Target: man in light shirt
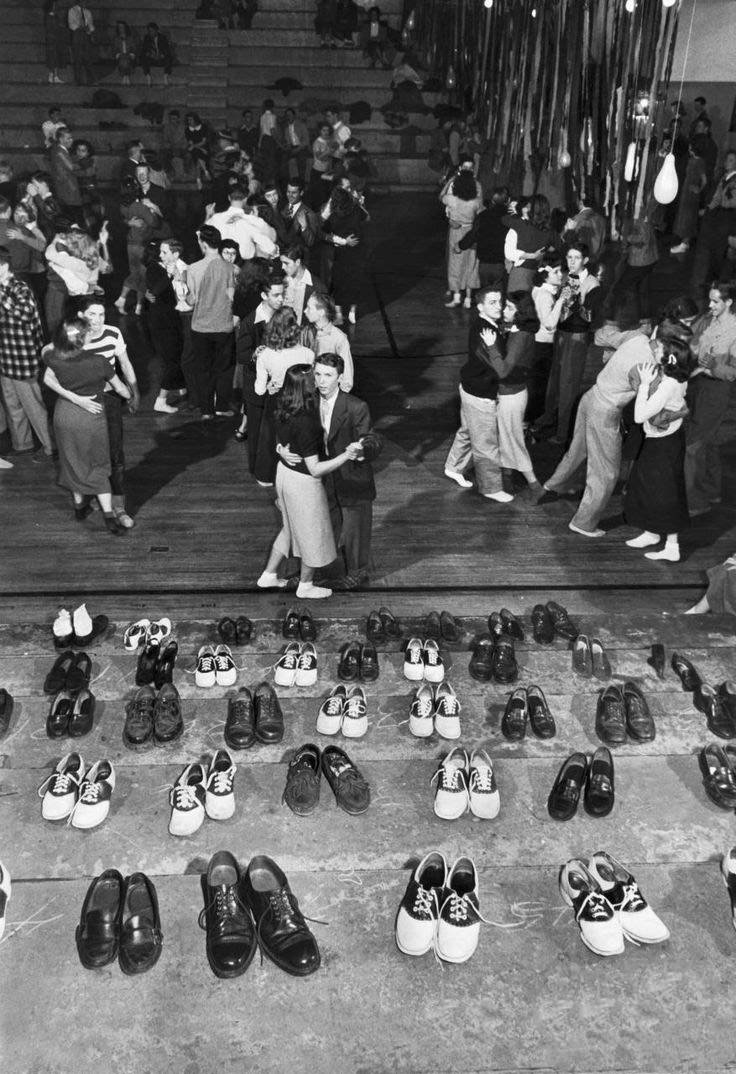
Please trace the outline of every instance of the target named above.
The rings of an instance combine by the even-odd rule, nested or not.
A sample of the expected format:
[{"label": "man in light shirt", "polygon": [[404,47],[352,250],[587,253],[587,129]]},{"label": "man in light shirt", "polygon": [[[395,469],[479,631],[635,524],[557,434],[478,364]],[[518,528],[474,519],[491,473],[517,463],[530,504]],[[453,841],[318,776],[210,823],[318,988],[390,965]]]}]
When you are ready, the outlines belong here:
[{"label": "man in light shirt", "polygon": [[283,248],[280,259],[285,276],[285,289],[284,304],[292,309],[296,315],[299,325],[303,322],[305,306],[313,293],[326,291],[324,284],[305,267],[305,249],[299,242],[293,242]]},{"label": "man in light shirt", "polygon": [[92,36],[95,30],[94,23],[90,10],[82,4],[74,4],[68,10],[67,21],[71,36],[72,60],[73,64],[74,78],[77,85],[88,85],[93,84],[94,80],[91,67],[91,48]]},{"label": "man in light shirt", "polygon": [[48,149],[54,144],[56,133],[58,130],[67,126],[66,121],[63,119],[60,108],[52,106],[49,110],[47,119],[43,122],[41,127],[44,140],[44,146]]},{"label": "man in light shirt", "polygon": [[246,206],[247,195],[243,189],[236,186],[228,192],[229,208],[221,213],[214,213],[214,203],[207,204],[206,222],[219,231],[222,239],[231,239],[237,243],[243,260],[251,260],[256,256],[272,258],[278,255],[275,230]]},{"label": "man in light shirt", "polygon": [[328,295],[315,291],[306,302],[304,313],[309,326],[303,333],[302,341],[314,351],[316,356],[326,353],[335,353],[343,360],[343,370],[340,376],[340,389],[345,392],[351,392],[354,380],[354,366],[348,337],[334,323],[336,311],[334,304]]},{"label": "man in light shirt", "polygon": [[339,110],[334,108],[325,109],[325,116],[332,129],[332,137],[335,143],[334,156],[341,159],[346,155],[346,144],[351,136],[351,130],[347,124],[342,120]]},{"label": "man in light shirt", "polygon": [[172,238],[163,239],[160,245],[160,261],[171,280],[177,301],[175,307],[180,319],[183,343],[180,363],[186,387],[179,392],[180,396],[187,395],[191,405],[196,396],[196,385],[194,377],[191,334],[192,307],[187,300],[189,294],[186,280],[187,264],[181,257],[183,246],[179,240]]}]

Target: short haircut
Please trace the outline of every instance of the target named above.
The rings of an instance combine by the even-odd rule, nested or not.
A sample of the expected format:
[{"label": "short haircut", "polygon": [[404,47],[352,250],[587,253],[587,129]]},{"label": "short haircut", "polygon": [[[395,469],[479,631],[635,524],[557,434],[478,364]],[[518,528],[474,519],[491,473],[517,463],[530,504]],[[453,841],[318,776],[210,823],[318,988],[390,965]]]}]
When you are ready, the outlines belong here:
[{"label": "short haircut", "polygon": [[37,171],[31,174],[32,181],[37,182],[42,182],[50,186],[52,181],[50,173],[43,171]]},{"label": "short haircut", "polygon": [[175,238],[165,238],[161,240],[161,245],[166,244],[172,252],[176,252],[179,256],[183,250],[183,246],[182,242]]},{"label": "short haircut", "polygon": [[261,294],[267,294],[275,286],[284,286],[284,276],[272,270],[270,275],[266,278],[261,287]]},{"label": "short haircut", "polygon": [[499,294],[503,296],[504,292],[503,282],[499,279],[484,287],[476,293],[476,304],[481,305],[490,294]]},{"label": "short haircut", "polygon": [[236,252],[236,256],[240,254],[240,249],[238,243],[234,240],[230,238],[226,238],[221,241],[220,246],[220,254],[226,249],[232,249]]},{"label": "short haircut", "polygon": [[688,296],[684,295],[673,298],[667,303],[662,312],[662,318],[677,321],[682,321],[686,319],[697,317],[699,310],[695,301]]},{"label": "short haircut", "polygon": [[295,178],[290,178],[287,183],[287,188],[292,187],[297,189],[302,193],[304,189],[303,183],[299,179]]},{"label": "short haircut", "polygon": [[10,264],[11,260],[11,256],[10,252],[6,246],[0,246],[0,264]]},{"label": "short haircut", "polygon": [[590,254],[588,243],[578,242],[573,239],[571,239],[567,244],[565,248],[565,256],[573,250],[579,252],[584,260],[589,258]]},{"label": "short haircut", "polygon": [[149,22],[149,24],[147,24],[147,29],[152,29],[157,31],[159,28],[157,23],[155,22]]},{"label": "short haircut", "polygon": [[222,238],[220,231],[212,225],[204,224],[199,230],[198,235],[201,242],[209,248],[215,250],[219,250],[220,243]]},{"label": "short haircut", "polygon": [[83,297],[81,301],[78,304],[78,312],[83,313],[93,306],[98,305],[102,306],[104,311],[105,305],[104,296],[92,295],[88,295]]},{"label": "short haircut", "polygon": [[143,144],[141,139],[132,139],[127,144],[127,150],[129,151],[135,148],[141,147],[142,149]]},{"label": "short haircut", "polygon": [[0,196],[0,214],[4,214],[11,210],[11,205],[8,199],[1,195]]},{"label": "short haircut", "polygon": [[554,269],[562,266],[562,258],[558,251],[554,250],[547,250],[542,256],[539,263],[539,269]]},{"label": "short haircut", "polygon": [[330,352],[326,352],[316,356],[314,364],[322,364],[333,368],[337,370],[339,374],[344,373],[344,360],[340,355]]},{"label": "short haircut", "polygon": [[284,248],[281,249],[281,255],[295,261],[299,260],[303,262],[307,253],[302,243],[296,242],[287,244]]},{"label": "short haircut", "polygon": [[266,98],[263,102],[262,106],[264,110],[270,110],[274,108],[274,100],[270,98]]},{"label": "short haircut", "polygon": [[736,298],[736,283],[729,281],[713,281],[710,285],[709,290],[717,290],[720,294],[723,301],[730,301],[733,303]]},{"label": "short haircut", "polygon": [[334,303],[328,295],[321,292],[315,292],[310,296],[310,300],[314,302],[326,315],[329,321],[334,322],[336,315],[336,308]]},{"label": "short haircut", "polygon": [[55,137],[55,142],[59,143],[62,137],[70,133],[68,126],[61,126],[56,130]]},{"label": "short haircut", "polygon": [[238,186],[234,186],[228,190],[228,197],[230,201],[245,201],[247,196],[242,187]]}]

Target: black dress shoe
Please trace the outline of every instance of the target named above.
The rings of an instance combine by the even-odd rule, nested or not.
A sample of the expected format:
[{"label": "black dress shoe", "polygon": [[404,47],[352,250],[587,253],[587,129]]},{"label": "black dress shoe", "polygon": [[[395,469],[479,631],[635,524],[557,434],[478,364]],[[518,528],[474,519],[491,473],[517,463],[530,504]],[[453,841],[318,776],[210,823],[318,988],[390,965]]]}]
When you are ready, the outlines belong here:
[{"label": "black dress shoe", "polygon": [[94,713],[95,701],[94,695],[88,689],[83,689],[74,697],[73,710],[68,725],[68,735],[73,738],[84,736],[92,730]]},{"label": "black dress shoe", "polygon": [[118,953],[121,914],[125,881],[118,870],[108,869],[93,880],[86,894],[81,912],[80,923],[77,927],[75,937],[80,961],[85,968],[94,969],[103,967],[114,961]]},{"label": "black dress shoe", "polygon": [[156,744],[167,744],[179,738],[183,733],[184,727],[179,693],[173,683],[165,683],[160,690],[154,706],[153,717],[153,727],[154,740]]},{"label": "black dress shoe", "polygon": [[665,651],[664,646],[660,643],[653,643],[651,647],[651,654],[647,661],[653,668],[660,679],[664,679],[665,663]]},{"label": "black dress shoe", "polygon": [[692,692],[696,691],[701,682],[701,677],[691,662],[677,653],[673,653],[671,660],[671,665],[676,674],[680,679],[683,689],[687,692]]},{"label": "black dress shoe", "polygon": [[510,741],[520,741],[525,737],[528,717],[527,704],[527,694],[526,689],[522,687],[512,692],[507,701],[501,723],[502,734]]},{"label": "black dress shoe", "polygon": [[400,625],[390,610],[386,606],[379,607],[379,615],[383,624],[383,628],[387,638],[400,638],[402,633]]},{"label": "black dress shoe", "polygon": [[255,741],[255,717],[253,697],[250,690],[246,687],[241,687],[236,696],[228,700],[228,711],[225,725],[224,736],[225,743],[229,748],[237,750],[251,747]]},{"label": "black dress shoe", "polygon": [[289,763],[282,799],[297,816],[308,816],[315,810],[319,802],[321,773],[321,750],[313,743],[306,743],[297,750]]},{"label": "black dress shoe", "polygon": [[515,682],[518,677],[518,667],[515,655],[514,643],[512,639],[507,637],[497,638],[492,659],[492,677],[497,683],[506,684]]},{"label": "black dress shoe", "polygon": [[62,689],[54,698],[46,722],[46,732],[49,738],[57,739],[65,737],[68,733],[69,723],[73,710],[74,703],[72,694],[68,691]]},{"label": "black dress shoe", "polygon": [[130,749],[140,749],[152,741],[154,726],[153,716],[156,700],[155,692],[152,686],[146,685],[138,690],[135,697],[126,707],[126,716],[123,731],[123,740],[126,747]]},{"label": "black dress shoe", "polygon": [[493,675],[493,655],[495,647],[495,640],[488,634],[484,634],[476,638],[473,644],[471,658],[469,664],[469,673],[474,680],[484,682],[490,682]]},{"label": "black dress shoe", "polygon": [[585,782],[587,767],[587,759],[584,754],[576,752],[564,761],[558,773],[548,798],[548,812],[553,819],[564,821],[570,820],[575,814]]},{"label": "black dress shoe", "polygon": [[4,688],[0,688],[0,738],[7,734],[12,716],[14,704],[14,700],[11,694]]},{"label": "black dress shoe", "polygon": [[383,621],[379,613],[374,610],[369,613],[366,623],[366,636],[369,641],[374,644],[381,644],[386,641],[387,637]]},{"label": "black dress shoe", "polygon": [[699,757],[699,763],[703,777],[704,788],[709,798],[720,808],[730,811],[736,807],[736,774],[724,749],[718,743],[710,743],[701,750]]},{"label": "black dress shoe", "polygon": [[303,610],[299,616],[299,627],[301,640],[305,642],[313,642],[317,640],[318,633],[314,619],[309,611]]},{"label": "black dress shoe", "polygon": [[121,916],[118,957],[120,968],[127,975],[139,974],[150,970],[157,962],[161,954],[163,941],[156,889],[151,879],[140,871],[126,877]]},{"label": "black dress shoe", "polygon": [[236,638],[235,645],[242,646],[251,642],[255,635],[255,630],[253,622],[247,616],[239,616],[236,620]]},{"label": "black dress shoe", "polygon": [[296,898],[290,888],[286,875],[272,859],[260,854],[251,860],[243,878],[243,893],[253,915],[262,952],[281,969],[294,976],[306,976],[315,972],[320,966],[321,958],[317,943],[307,925]]},{"label": "black dress shoe", "polygon": [[72,692],[80,691],[88,687],[91,678],[92,664],[91,660],[87,653],[80,651],[75,654],[73,665],[68,670],[66,681],[66,689]]},{"label": "black dress shoe", "polygon": [[253,695],[255,714],[255,736],[258,741],[265,744],[274,744],[282,741],[284,730],[284,722],[282,710],[276,692],[268,682],[263,682],[256,687]]},{"label": "black dress shoe", "polygon": [[601,741],[608,745],[618,745],[626,742],[627,737],[626,728],[626,712],[623,696],[620,688],[615,685],[610,685],[600,691],[597,703],[596,718],[596,732]]},{"label": "black dress shoe", "polygon": [[503,633],[503,622],[499,612],[492,612],[489,616],[487,622],[489,634],[496,639],[500,637]]},{"label": "black dress shoe", "polygon": [[59,655],[47,675],[43,687],[44,693],[52,695],[67,688],[67,677],[74,664],[75,656],[74,651],[67,650]]},{"label": "black dress shoe", "polygon": [[284,618],[282,625],[282,637],[289,640],[300,640],[300,617],[298,611],[294,609],[289,609]]},{"label": "black dress shoe", "polygon": [[600,747],[595,751],[588,767],[587,776],[584,793],[584,808],[589,815],[600,818],[608,815],[612,810],[615,798],[614,787],[614,772],[613,761],[610,751],[605,747]]},{"label": "black dress shoe", "polygon": [[244,896],[243,883],[236,860],[229,851],[218,851],[211,858],[205,875],[202,879],[205,905],[199,916],[199,926],[206,931],[206,950],[208,961],[213,972],[219,978],[231,978],[242,975],[251,963],[257,948],[256,934],[248,905]]},{"label": "black dress shoe", "polygon": [[337,675],[340,680],[348,682],[356,682],[359,680],[361,671],[361,644],[357,641],[347,643],[342,648],[339,662],[338,664]]},{"label": "black dress shoe", "polygon": [[[74,635],[72,644],[78,648],[83,648],[90,644],[96,639],[106,632],[109,626],[109,620],[107,616],[101,614],[92,617],[92,628],[91,632],[84,636]],[[128,532],[120,528],[123,534]]]},{"label": "black dress shoe", "polygon": [[360,815],[368,809],[370,802],[370,789],[367,782],[345,751],[336,746],[328,746],[322,752],[322,771],[334,794],[338,806],[351,815]]},{"label": "black dress shoe", "polygon": [[379,665],[377,651],[373,644],[369,643],[361,646],[359,659],[360,663],[360,679],[364,682],[375,682],[379,677]]},{"label": "black dress shoe", "polygon": [[463,632],[456,620],[447,610],[440,613],[440,627],[442,639],[448,642],[459,642]]},{"label": "black dress shoe", "polygon": [[524,631],[521,623],[517,617],[506,608],[501,608],[500,615],[503,631],[507,635],[520,641],[524,641]]},{"label": "black dress shoe", "polygon": [[575,672],[584,677],[588,678],[592,676],[592,655],[589,640],[586,635],[580,634],[575,639],[572,644],[572,667]]},{"label": "black dress shoe", "polygon": [[576,627],[569,618],[567,610],[562,606],[555,602],[551,601],[546,603],[546,608],[549,613],[552,621],[554,632],[557,636],[565,638],[571,641],[577,637],[578,631]]},{"label": "black dress shoe", "polygon": [[718,694],[725,709],[736,727],[736,684],[732,681],[724,681],[718,688]]},{"label": "black dress shoe", "polygon": [[641,690],[632,681],[626,681],[622,689],[625,707],[627,731],[631,738],[638,742],[653,741],[656,735],[656,727],[647,702]]},{"label": "black dress shoe", "polygon": [[697,709],[706,715],[707,725],[712,734],[719,738],[728,740],[736,737],[736,728],[728,710],[724,705],[721,695],[710,685],[706,683],[700,683],[693,695],[694,704]]},{"label": "black dress shoe", "polygon": [[424,622],[424,637],[433,640],[441,641],[441,623],[438,611],[431,611],[426,616]]},{"label": "black dress shoe", "polygon": [[226,616],[221,618],[217,624],[217,633],[223,643],[232,646],[237,644],[237,630],[235,621],[231,618]]},{"label": "black dress shoe", "polygon": [[590,642],[590,648],[592,663],[592,671],[594,676],[601,680],[607,680],[611,678],[612,670],[608,656],[600,640],[596,638],[592,638]]},{"label": "black dress shoe", "polygon": [[540,687],[536,685],[530,685],[527,689],[527,708],[530,725],[533,733],[540,739],[550,739],[556,735],[556,724],[547,704],[545,695]]},{"label": "black dress shoe", "polygon": [[150,685],[154,684],[157,661],[158,661],[160,647],[158,642],[145,645],[141,650],[138,659],[135,681],[138,686]]},{"label": "black dress shoe", "polygon": [[160,648],[154,671],[154,686],[160,690],[167,683],[171,684],[173,681],[173,673],[178,653],[178,642],[172,639],[167,641]]},{"label": "black dress shoe", "polygon": [[554,627],[551,615],[546,607],[541,604],[536,604],[532,610],[531,617],[534,640],[539,644],[551,644],[554,639]]}]

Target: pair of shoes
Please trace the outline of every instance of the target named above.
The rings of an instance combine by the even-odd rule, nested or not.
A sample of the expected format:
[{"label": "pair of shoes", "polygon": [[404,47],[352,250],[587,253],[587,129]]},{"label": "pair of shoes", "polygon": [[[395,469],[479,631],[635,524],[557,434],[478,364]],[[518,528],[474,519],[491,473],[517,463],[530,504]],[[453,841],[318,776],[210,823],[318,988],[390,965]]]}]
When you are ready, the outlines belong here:
[{"label": "pair of shoes", "polygon": [[442,737],[449,740],[457,740],[461,734],[459,715],[461,707],[456,694],[449,682],[441,682],[433,693],[431,685],[424,684],[417,689],[410,707],[409,728],[412,735],[419,738],[428,738],[435,731]]},{"label": "pair of shoes", "polygon": [[0,687],[0,739],[4,737],[7,733],[10,725],[14,706],[14,699],[7,689]]},{"label": "pair of shoes", "polygon": [[242,874],[235,857],[229,851],[217,851],[211,858],[202,880],[204,907],[199,916],[199,925],[206,933],[206,953],[211,970],[219,978],[232,978],[242,975],[251,963],[257,948],[285,972],[295,976],[308,976],[319,968],[321,961],[319,949],[284,873],[272,859],[263,855],[254,857]]},{"label": "pair of shoes", "polygon": [[420,681],[424,680],[431,683],[439,683],[443,681],[445,674],[444,664],[437,641],[431,638],[424,641],[416,637],[411,637],[404,647],[403,675],[410,681]]},{"label": "pair of shoes", "polygon": [[158,645],[171,634],[172,626],[170,618],[165,617],[157,621],[152,621],[147,618],[140,619],[127,627],[123,637],[124,647],[127,652],[136,652],[141,646],[152,645]]},{"label": "pair of shoes", "polygon": [[555,637],[555,630],[554,621],[548,607],[541,604],[536,604],[532,610],[531,617],[533,637],[535,642],[547,645],[552,643]]},{"label": "pair of shoes", "polygon": [[284,726],[283,714],[275,691],[269,683],[263,681],[252,690],[242,686],[235,697],[229,699],[224,734],[225,743],[231,749],[248,749],[257,741],[263,744],[272,744],[280,742],[283,738]]},{"label": "pair of shoes", "polygon": [[336,685],[320,707],[316,723],[317,733],[324,735],[334,735],[340,732],[347,738],[359,738],[364,736],[368,729],[367,705],[364,690],[359,686],[351,686],[348,691],[343,685]]},{"label": "pair of shoes", "polygon": [[578,752],[572,754],[562,764],[548,797],[548,812],[553,819],[564,821],[570,820],[576,813],[581,793],[585,810],[589,815],[600,818],[608,815],[613,808],[615,796],[613,759],[607,747],[599,747],[589,761],[586,755]]},{"label": "pair of shoes", "polygon": [[520,641],[524,641],[524,632],[523,627],[519,619],[511,612],[507,608],[503,608],[498,612],[492,612],[488,618],[488,630],[491,635],[497,638],[503,635],[513,638]]},{"label": "pair of shoes", "polygon": [[[566,608],[554,601],[549,601],[544,607],[551,621],[553,634],[557,637],[563,638],[569,641],[574,641],[579,632],[576,626],[570,619]],[[539,605],[533,610],[532,617],[533,624],[535,617],[535,611],[543,606]]]},{"label": "pair of shoes", "polygon": [[49,738],[58,739],[66,737],[78,738],[87,734],[92,730],[95,702],[95,697],[85,686],[78,690],[61,689],[54,697],[46,721],[46,733]]},{"label": "pair of shoes", "polygon": [[182,735],[184,729],[179,692],[172,683],[165,683],[157,694],[152,685],[144,685],[137,692],[134,699],[127,703],[125,721],[123,731],[123,741],[126,747],[135,750],[153,743],[157,745],[165,745],[176,740]]},{"label": "pair of shoes", "polygon": [[173,683],[173,673],[178,653],[178,642],[174,639],[170,639],[162,647],[157,641],[153,641],[146,645],[140,652],[137,664],[135,681],[138,686],[153,685],[159,690],[165,683]]},{"label": "pair of shoes", "polygon": [[0,861],[0,940],[2,939],[5,929],[7,904],[11,895],[11,879],[10,874],[5,866]]},{"label": "pair of shoes", "polygon": [[539,739],[551,739],[556,733],[556,725],[541,687],[533,684],[528,687],[521,687],[512,692],[508,699],[501,722],[501,732],[508,741],[520,741],[525,738],[528,721],[532,731]]},{"label": "pair of shoes", "polygon": [[446,467],[444,470],[444,476],[458,484],[462,488],[473,488],[473,482],[466,478],[462,472],[452,470]]},{"label": "pair of shoes", "polygon": [[96,969],[109,965],[117,959],[122,972],[128,975],[143,973],[152,968],[160,957],[163,941],[156,889],[151,879],[140,871],[125,878],[116,870],[110,868],[94,879],[86,894],[75,936],[80,961],[85,968]]},{"label": "pair of shoes", "polygon": [[711,733],[722,739],[731,739],[736,737],[736,683],[729,681],[725,681],[717,689],[706,683],[700,682],[694,692],[693,700],[696,708],[706,715],[707,725]]},{"label": "pair of shoes", "polygon": [[571,645],[572,653],[572,667],[574,671],[585,677],[594,676],[602,680],[610,679],[612,672],[609,659],[601,642],[597,637],[589,640],[587,636],[580,633]]},{"label": "pair of shoes", "polygon": [[319,747],[311,743],[307,743],[296,750],[288,766],[285,788],[281,798],[297,816],[306,816],[314,812],[319,802],[321,773],[325,777],[333,792],[338,806],[350,815],[359,815],[367,811],[370,803],[370,789],[368,783],[344,750],[336,746],[331,745],[320,751]]},{"label": "pair of shoes", "polygon": [[596,733],[601,740],[608,745],[619,745],[626,742],[628,736],[637,742],[646,742],[653,741],[656,735],[656,728],[644,694],[634,682],[627,680],[622,687],[611,685],[599,691],[596,712]]},{"label": "pair of shoes", "polygon": [[229,646],[221,644],[215,648],[207,644],[200,647],[198,653],[195,674],[195,684],[201,688],[211,688],[215,686],[228,687],[234,686],[237,680],[237,668],[233,660]]},{"label": "pair of shoes", "polygon": [[391,638],[401,638],[401,628],[399,623],[387,607],[382,607],[377,611],[373,610],[369,613],[366,623],[366,637],[371,643],[380,644]]},{"label": "pair of shoes", "polygon": [[625,866],[605,851],[597,851],[587,862],[580,859],[571,859],[561,869],[559,879],[560,892],[565,903],[572,908],[579,927],[583,943],[592,951],[601,956],[611,956],[624,953],[624,938],[635,944],[655,944],[665,942],[670,936],[669,930],[649,905],[642,894],[634,877]]},{"label": "pair of shoes", "polygon": [[480,922],[484,919],[480,912],[477,872],[473,861],[468,857],[458,857],[450,870],[442,853],[433,850],[420,862],[413,873],[399,907],[395,925],[396,945],[402,953],[413,956],[421,956],[433,949],[437,957],[442,961],[459,964],[468,961],[477,949],[480,933]]},{"label": "pair of shoes", "polygon": [[313,642],[317,640],[317,627],[310,612],[292,608],[287,611],[282,624],[282,637],[287,640],[295,640],[300,639],[304,642]]},{"label": "pair of shoes", "polygon": [[438,612],[432,611],[425,616],[424,627],[424,634],[425,638],[438,641],[442,640],[455,643],[461,639],[462,631],[454,617],[447,611]]},{"label": "pair of shoes", "polygon": [[251,620],[245,616],[240,616],[235,619],[225,616],[217,624],[217,632],[222,642],[226,645],[242,646],[252,641],[255,636],[255,628]]},{"label": "pair of shoes", "polygon": [[71,613],[65,608],[60,608],[54,621],[52,629],[55,647],[62,649],[72,646],[77,647],[85,647],[107,630],[110,621],[103,614],[91,618],[84,602]]},{"label": "pair of shoes", "polygon": [[43,690],[47,694],[55,694],[61,691],[77,692],[88,687],[90,682],[92,666],[91,660],[87,653],[83,651],[75,653],[71,650],[65,650],[56,660],[45,678]]},{"label": "pair of shoes", "polygon": [[176,836],[190,836],[200,829],[206,815],[215,820],[227,820],[233,816],[235,811],[234,780],[236,767],[227,749],[218,749],[212,758],[206,771],[203,764],[197,762],[187,765],[170,791],[171,815],[169,825],[169,833]]},{"label": "pair of shoes", "polygon": [[699,763],[703,777],[703,784],[707,795],[716,805],[725,810],[731,810],[736,809],[736,748],[729,746],[723,747],[718,743],[713,742],[703,747],[699,755]]},{"label": "pair of shoes", "polygon": [[281,589],[286,587],[288,583],[287,579],[281,578],[274,572],[263,571],[256,583],[258,588],[277,588]]},{"label": "pair of shoes", "polygon": [[40,785],[38,793],[42,800],[42,819],[53,821],[67,819],[67,823],[79,829],[90,829],[96,827],[104,821],[109,814],[110,802],[116,780],[114,768],[108,759],[100,760],[85,771],[83,759],[78,753],[71,753],[61,759],[54,770]]},{"label": "pair of shoes", "polygon": [[500,811],[500,797],[491,760],[487,752],[479,748],[472,751],[469,757],[464,748],[457,746],[439,764],[431,782],[437,781],[434,804],[434,814],[442,819],[457,820],[468,811],[480,819],[494,819]]},{"label": "pair of shoes", "polygon": [[316,650],[314,644],[310,642],[302,644],[294,641],[287,644],[274,667],[274,681],[277,685],[285,687],[306,687],[316,684],[318,675],[318,662]]},{"label": "pair of shoes", "polygon": [[518,677],[518,667],[515,655],[514,641],[511,637],[482,634],[473,641],[471,658],[469,664],[469,673],[476,681],[487,682],[493,681],[503,684],[514,683]]},{"label": "pair of shoes", "polygon": [[356,640],[344,645],[340,651],[340,657],[337,670],[337,677],[343,681],[350,682],[362,681],[367,682],[375,682],[379,677],[380,673],[377,650],[371,642],[363,643]]}]

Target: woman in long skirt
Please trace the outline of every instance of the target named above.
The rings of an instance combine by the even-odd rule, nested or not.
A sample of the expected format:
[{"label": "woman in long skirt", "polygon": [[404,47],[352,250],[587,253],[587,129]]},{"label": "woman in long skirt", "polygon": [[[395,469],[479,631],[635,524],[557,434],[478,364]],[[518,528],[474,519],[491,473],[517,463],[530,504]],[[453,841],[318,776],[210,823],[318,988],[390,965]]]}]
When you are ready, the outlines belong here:
[{"label": "woman in long skirt", "polygon": [[474,246],[462,251],[458,245],[470,230],[477,214],[483,206],[481,187],[474,177],[472,160],[464,159],[443,188],[439,198],[445,206],[448,222],[447,259],[448,288],[452,297],[444,304],[448,307],[461,305],[461,292],[465,292],[464,307],[470,310],[472,302],[472,291],[480,286],[477,252]]}]

